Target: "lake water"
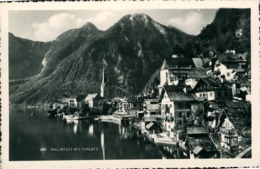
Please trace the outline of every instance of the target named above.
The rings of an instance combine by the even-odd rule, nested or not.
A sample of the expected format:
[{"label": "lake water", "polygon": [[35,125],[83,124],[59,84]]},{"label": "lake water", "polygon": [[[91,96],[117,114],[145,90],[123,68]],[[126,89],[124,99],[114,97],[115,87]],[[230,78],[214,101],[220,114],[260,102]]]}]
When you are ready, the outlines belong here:
[{"label": "lake water", "polygon": [[[151,143],[142,136],[139,131],[131,126],[126,126],[119,124],[89,120],[76,121],[68,122],[61,118],[49,118],[45,109],[38,109],[10,108],[10,128],[9,155],[10,161],[31,160],[76,160],[121,159],[153,159],[176,158],[186,158],[176,148],[167,146],[158,146]],[[31,113],[35,113],[35,116],[31,116]]]}]

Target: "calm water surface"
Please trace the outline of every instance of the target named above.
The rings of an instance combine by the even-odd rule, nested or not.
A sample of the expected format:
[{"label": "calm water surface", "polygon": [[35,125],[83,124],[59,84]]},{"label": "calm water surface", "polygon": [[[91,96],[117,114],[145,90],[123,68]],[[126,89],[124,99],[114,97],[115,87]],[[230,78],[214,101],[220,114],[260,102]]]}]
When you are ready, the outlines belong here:
[{"label": "calm water surface", "polygon": [[[141,132],[130,126],[124,126],[119,124],[95,121],[93,120],[84,120],[76,122],[68,122],[60,118],[49,118],[45,110],[41,109],[26,109],[10,108],[10,144],[9,149],[11,161],[28,160],[73,160],[108,159],[152,159],[175,158],[185,158],[176,148],[170,147],[157,146],[145,139],[140,133]],[[31,113],[35,113],[35,116],[31,117]],[[47,151],[40,151],[45,149]]]}]

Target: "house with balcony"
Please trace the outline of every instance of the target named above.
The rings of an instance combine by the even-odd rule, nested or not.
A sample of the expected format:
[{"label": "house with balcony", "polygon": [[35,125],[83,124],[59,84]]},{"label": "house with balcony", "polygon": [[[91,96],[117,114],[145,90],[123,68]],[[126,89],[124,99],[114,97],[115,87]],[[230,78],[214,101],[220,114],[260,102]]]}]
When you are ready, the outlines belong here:
[{"label": "house with balcony", "polygon": [[143,111],[147,112],[146,113],[145,117],[146,116],[151,117],[153,116],[157,116],[160,115],[160,106],[158,100],[159,99],[144,99],[143,106]]},{"label": "house with balcony", "polygon": [[191,113],[191,103],[195,101],[194,95],[190,93],[185,93],[183,84],[179,83],[181,84],[169,86],[164,86],[161,94],[159,100],[161,103],[161,115],[166,116],[166,119],[163,124],[170,137],[174,137],[173,129],[174,127],[182,125],[182,119],[190,117]]}]

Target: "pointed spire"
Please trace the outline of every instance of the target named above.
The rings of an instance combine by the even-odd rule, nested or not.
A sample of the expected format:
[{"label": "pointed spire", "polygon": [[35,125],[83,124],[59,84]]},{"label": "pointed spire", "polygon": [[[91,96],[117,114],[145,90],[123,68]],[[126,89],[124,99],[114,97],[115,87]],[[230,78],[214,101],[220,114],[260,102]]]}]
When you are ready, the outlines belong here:
[{"label": "pointed spire", "polygon": [[103,57],[103,68],[102,79],[101,83],[100,96],[103,97],[104,97],[104,90],[106,83],[105,66],[106,68],[107,64],[107,63]]},{"label": "pointed spire", "polygon": [[168,68],[168,65],[166,60],[165,58],[161,67],[161,70],[164,70]]}]

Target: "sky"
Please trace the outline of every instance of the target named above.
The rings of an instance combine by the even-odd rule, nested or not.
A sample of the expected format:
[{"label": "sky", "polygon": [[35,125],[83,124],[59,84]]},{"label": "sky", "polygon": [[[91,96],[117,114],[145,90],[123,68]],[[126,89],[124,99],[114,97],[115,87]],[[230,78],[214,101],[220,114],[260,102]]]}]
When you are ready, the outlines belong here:
[{"label": "sky", "polygon": [[118,21],[119,19],[128,14],[143,13],[149,15],[153,19],[158,22],[166,26],[172,26],[179,29],[188,34],[195,35],[199,34],[203,27],[211,23],[214,19],[217,9],[158,9],[160,10],[152,9],[148,10],[57,10],[49,11],[51,10],[31,11],[9,11],[9,32],[13,33],[14,35],[19,37],[36,41],[50,41],[54,40],[61,34],[66,31],[70,29],[80,28],[82,26],[87,22],[93,23],[98,29],[102,30],[106,30]]}]

